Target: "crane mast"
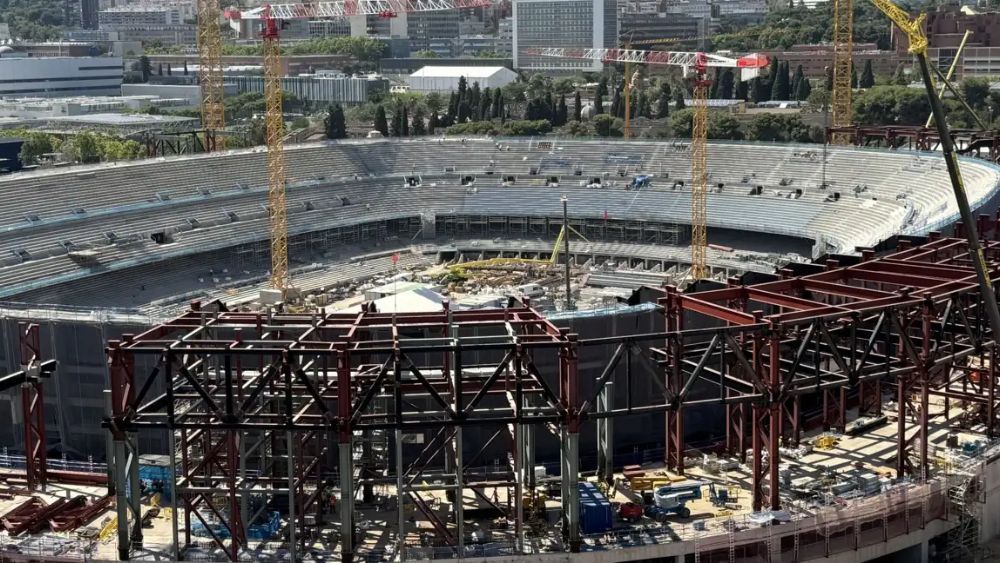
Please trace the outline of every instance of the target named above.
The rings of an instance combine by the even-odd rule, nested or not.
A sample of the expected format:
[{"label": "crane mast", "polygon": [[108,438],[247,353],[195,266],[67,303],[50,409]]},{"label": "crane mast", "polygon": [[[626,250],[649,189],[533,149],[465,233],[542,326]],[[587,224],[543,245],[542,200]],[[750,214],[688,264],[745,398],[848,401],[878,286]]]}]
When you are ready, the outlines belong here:
[{"label": "crane mast", "polygon": [[271,288],[281,290],[283,297],[290,285],[288,269],[286,183],[283,144],[284,127],[279,30],[279,21],[270,15],[270,11],[266,10],[263,19],[262,37],[264,54],[265,118],[267,148],[268,196],[268,209],[270,224],[272,264],[270,282]]},{"label": "crane mast", "polygon": [[[833,89],[831,93],[832,120],[834,128],[850,126],[852,121],[852,99],[853,15],[853,0],[834,0],[833,29]],[[838,133],[833,135],[833,143],[838,144],[848,144],[850,140],[847,134]]]},{"label": "crane mast", "polygon": [[[532,54],[555,57],[624,62],[628,64],[655,64],[681,66],[687,74],[693,71],[693,103],[691,157],[692,186],[691,199],[691,279],[699,279],[708,275],[707,258],[707,204],[708,182],[707,152],[708,118],[708,96],[710,81],[707,77],[708,67],[734,68],[740,70],[740,79],[744,80],[755,77],[768,63],[768,58],[760,53],[736,58],[701,52],[644,51],[632,49],[628,45],[623,49],[576,49],[552,47],[531,50]],[[630,116],[628,102],[631,77],[626,76],[625,88],[626,100],[626,117]]]},{"label": "crane mast", "polygon": [[223,72],[221,57],[221,38],[219,26],[219,20],[221,13],[217,0],[197,0],[197,43],[199,58],[199,80],[201,88],[201,108],[202,126],[208,133],[206,137],[206,150],[211,151],[224,148],[225,138],[217,133],[225,128]]},{"label": "crane mast", "polygon": [[708,89],[710,82],[706,77],[706,68],[703,61],[697,61],[694,67],[693,102],[691,154],[692,178],[691,205],[691,278],[697,280],[707,276],[707,201],[708,181],[707,158],[708,106]]}]

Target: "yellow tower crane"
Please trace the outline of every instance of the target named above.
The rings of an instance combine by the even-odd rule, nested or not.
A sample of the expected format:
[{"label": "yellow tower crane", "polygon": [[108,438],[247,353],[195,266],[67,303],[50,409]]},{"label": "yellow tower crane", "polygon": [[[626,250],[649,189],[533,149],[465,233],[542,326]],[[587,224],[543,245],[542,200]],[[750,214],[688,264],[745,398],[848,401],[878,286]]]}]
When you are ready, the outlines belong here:
[{"label": "yellow tower crane", "polygon": [[767,67],[768,59],[765,55],[753,54],[736,59],[720,55],[701,52],[646,51],[629,49],[589,49],[543,48],[530,50],[529,54],[553,57],[620,62],[636,64],[681,66],[686,73],[693,70],[694,80],[693,91],[694,95],[691,152],[692,169],[691,216],[692,237],[691,242],[691,276],[696,279],[705,276],[708,272],[706,260],[707,248],[707,205],[708,177],[707,160],[708,106],[708,84],[707,72],[709,67],[735,68],[740,70],[740,80],[746,80],[757,76],[762,68]]},{"label": "yellow tower crane", "polygon": [[[831,93],[832,124],[834,128],[850,126],[852,121],[852,95],[853,33],[853,0],[833,0],[833,89]],[[832,140],[834,144],[849,144],[850,136],[843,133],[836,133]]]},{"label": "yellow tower crane", "polygon": [[707,157],[708,107],[708,91],[707,66],[703,56],[696,60],[694,68],[692,131],[691,150],[692,181],[691,194],[691,277],[696,280],[704,278],[707,273],[707,204],[708,182]]},{"label": "yellow tower crane", "polygon": [[218,0],[197,0],[197,42],[199,57],[199,78],[201,89],[201,107],[202,127],[207,131],[205,147],[207,151],[222,150],[225,145],[225,137],[219,134],[225,128],[223,72],[221,60],[221,38],[219,26],[220,12]]},{"label": "yellow tower crane", "polygon": [[271,288],[281,291],[284,298],[290,284],[288,267],[286,181],[283,147],[284,123],[279,31],[280,27],[279,21],[271,16],[270,8],[265,8],[262,35],[264,55],[265,118],[267,149],[267,165],[269,192],[268,209],[270,224],[272,267],[270,281]]},{"label": "yellow tower crane", "polygon": [[[286,175],[283,148],[284,122],[282,81],[283,69],[280,48],[280,33],[283,21],[291,19],[334,19],[373,14],[385,18],[395,18],[398,11],[409,12],[434,11],[490,6],[490,0],[439,0],[432,3],[388,3],[383,0],[337,0],[329,2],[270,4],[244,12],[227,9],[227,17],[235,19],[259,19],[261,23],[261,36],[263,47],[266,142],[267,146],[268,200],[271,246],[271,274],[269,285],[286,297],[291,285],[288,257],[288,228],[286,194]],[[204,6],[205,17],[199,19],[199,30],[205,37],[204,42],[199,35],[199,46],[203,41],[207,49],[199,52],[221,60],[218,30],[218,15],[215,0],[199,0],[199,17]],[[222,79],[221,64],[207,65],[203,62],[204,67],[218,68],[218,91],[211,95],[211,104],[204,101],[213,90],[203,88],[203,112],[208,108],[222,122]],[[209,20],[214,28],[214,37],[209,29]]]}]

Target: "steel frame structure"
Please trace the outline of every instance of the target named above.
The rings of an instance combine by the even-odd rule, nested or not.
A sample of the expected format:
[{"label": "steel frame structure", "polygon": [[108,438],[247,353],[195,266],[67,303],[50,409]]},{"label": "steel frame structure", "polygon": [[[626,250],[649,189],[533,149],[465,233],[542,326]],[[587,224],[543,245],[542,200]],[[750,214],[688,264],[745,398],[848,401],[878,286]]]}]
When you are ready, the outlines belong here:
[{"label": "steel frame structure", "polygon": [[[905,147],[912,150],[927,151],[938,151],[940,146],[940,136],[936,128],[916,126],[869,126],[850,125],[841,127],[834,126],[827,129],[827,139],[829,143],[834,136],[841,135],[847,143],[857,146],[872,146],[890,148],[900,148]],[[971,129],[951,129],[952,139],[959,154],[978,154],[984,150],[987,159],[995,163],[1000,162],[1000,136],[996,132]]]},{"label": "steel frame structure", "polygon": [[[281,19],[341,18],[354,16],[398,14],[402,13],[432,11],[441,11],[465,8],[483,8],[492,6],[491,0],[343,0],[335,1],[300,3],[279,3],[270,5],[271,17]],[[261,7],[239,12],[230,9],[226,14],[229,19],[265,19],[265,9]]]},{"label": "steel frame structure", "polygon": [[29,492],[40,488],[44,490],[50,474],[47,467],[47,440],[45,426],[43,381],[53,375],[57,365],[55,360],[42,360],[39,326],[35,324],[19,323],[18,328],[20,370],[16,372],[0,377],[0,392],[19,386],[21,393],[21,409],[24,426],[25,479]]},{"label": "steel frame structure", "polygon": [[[1000,430],[994,341],[982,308],[966,241],[932,235],[926,239],[902,239],[896,253],[877,259],[872,251],[827,262],[823,271],[797,277],[786,271],[772,281],[690,293],[662,288],[663,332],[584,339],[556,326],[525,303],[512,301],[506,309],[389,315],[377,312],[293,314],[228,312],[222,303],[196,304],[178,319],[108,344],[113,406],[106,423],[116,443],[115,482],[119,497],[119,544],[123,560],[143,537],[134,498],[138,431],[167,430],[179,462],[175,490],[186,514],[185,544],[190,542],[190,525],[211,513],[229,534],[213,534],[214,541],[235,561],[260,508],[254,498],[287,499],[289,546],[310,529],[303,515],[321,509],[323,496],[336,487],[329,470],[339,467],[340,544],[345,562],[354,557],[354,504],[370,500],[373,485],[396,486],[400,547],[413,530],[400,507],[409,502],[431,522],[442,545],[464,547],[463,502],[453,503],[454,525],[441,520],[427,506],[423,491],[444,489],[456,499],[469,489],[484,500],[483,489],[501,487],[512,491],[516,539],[523,546],[526,510],[533,487],[533,449],[539,430],[560,438],[562,475],[579,474],[579,435],[583,424],[598,423],[600,475],[608,479],[613,468],[613,420],[648,413],[665,416],[665,462],[678,474],[685,470],[684,410],[710,407],[726,409],[726,449],[751,459],[753,509],[779,509],[778,471],[781,442],[794,442],[809,422],[800,414],[802,400],[825,401],[823,420],[837,428],[846,422],[847,403],[856,399],[866,411],[880,410],[888,390],[898,406],[895,470],[901,475],[928,476],[929,398],[964,402],[992,436]],[[578,493],[572,479],[562,479],[563,529],[569,552],[580,548]],[[491,474],[474,470],[481,451],[507,436],[511,438],[510,467]],[[462,433],[472,426],[496,430],[475,456],[463,459]],[[405,434],[420,431],[433,435],[418,456],[402,454]],[[1000,242],[989,241],[984,249],[994,278],[999,274]],[[599,365],[581,377],[580,355],[596,351]],[[374,443],[389,444],[377,472]],[[661,392],[636,396],[639,383],[652,384]],[[174,518],[175,547],[180,554],[179,532]]]}]

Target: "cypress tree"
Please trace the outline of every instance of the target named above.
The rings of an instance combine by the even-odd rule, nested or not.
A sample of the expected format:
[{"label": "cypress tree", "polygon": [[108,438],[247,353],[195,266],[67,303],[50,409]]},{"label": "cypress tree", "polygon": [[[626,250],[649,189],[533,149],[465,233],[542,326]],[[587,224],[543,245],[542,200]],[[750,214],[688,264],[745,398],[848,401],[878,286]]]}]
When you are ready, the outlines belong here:
[{"label": "cypress tree", "polygon": [[403,107],[401,114],[401,133],[403,137],[408,137],[410,133],[408,111],[406,107]]},{"label": "cypress tree", "polygon": [[560,126],[565,125],[568,120],[568,107],[566,103],[566,97],[564,93],[560,97],[554,118],[553,123],[554,126]]},{"label": "cypress tree", "polygon": [[599,87],[595,93],[594,104],[594,115],[604,114],[603,95]]},{"label": "cypress tree", "polygon": [[732,69],[727,69],[722,73],[717,94],[719,98],[728,100],[733,98],[734,76]]},{"label": "cypress tree", "polygon": [[432,112],[430,116],[427,126],[427,130],[428,134],[434,134],[435,130],[438,126],[438,116],[436,112]]},{"label": "cypress tree", "polygon": [[871,59],[866,60],[862,74],[858,84],[860,88],[872,88],[875,84],[875,79],[873,71]]},{"label": "cypress tree", "polygon": [[803,101],[807,100],[811,92],[811,84],[807,78],[803,78],[799,83],[798,88],[796,92],[796,100]]},{"label": "cypress tree", "polygon": [[664,80],[660,82],[656,113],[655,115],[657,119],[662,119],[668,117],[669,113],[669,106],[671,94],[671,89],[669,83]]},{"label": "cypress tree", "polygon": [[573,117],[575,121],[580,122],[582,119],[582,102],[580,92],[576,90],[574,97],[574,115]]},{"label": "cypress tree", "polygon": [[674,94],[676,109],[679,110],[684,109],[686,106],[684,99],[684,92],[679,88]]},{"label": "cypress tree", "polygon": [[374,124],[374,129],[380,132],[384,136],[388,136],[389,130],[384,108],[380,103],[376,109]]}]

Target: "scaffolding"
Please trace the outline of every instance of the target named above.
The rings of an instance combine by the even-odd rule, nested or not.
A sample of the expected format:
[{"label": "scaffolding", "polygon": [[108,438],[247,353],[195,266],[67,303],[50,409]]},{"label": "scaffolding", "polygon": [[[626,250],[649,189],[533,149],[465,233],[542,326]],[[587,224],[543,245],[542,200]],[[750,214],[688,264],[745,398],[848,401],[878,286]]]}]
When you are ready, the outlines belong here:
[{"label": "scaffolding", "polygon": [[[750,286],[733,279],[726,288],[690,293],[666,286],[659,301],[664,330],[644,334],[583,338],[556,326],[527,302],[512,301],[505,309],[386,314],[368,308],[358,313],[231,312],[221,303],[199,304],[170,322],[108,344],[113,409],[106,423],[115,443],[114,466],[120,557],[125,560],[141,542],[135,464],[142,432],[168,430],[180,470],[174,488],[186,524],[182,541],[174,518],[174,544],[178,554],[191,543],[191,522],[212,519],[228,532],[210,538],[233,561],[247,548],[246,530],[258,522],[261,505],[280,506],[286,523],[282,532],[293,556],[324,516],[324,497],[339,490],[340,550],[345,561],[358,554],[355,505],[388,493],[397,516],[394,552],[456,557],[470,553],[462,502],[451,501],[443,518],[427,495],[440,490],[453,499],[505,489],[513,506],[485,498],[514,523],[513,543],[499,551],[526,554],[532,546],[524,493],[533,490],[536,437],[544,432],[558,439],[560,476],[579,475],[581,427],[602,420],[602,460],[613,460],[612,422],[640,414],[664,417],[665,463],[680,475],[693,449],[685,442],[684,413],[705,408],[726,409],[726,446],[732,456],[752,452],[750,501],[754,511],[782,509],[785,502],[779,485],[780,445],[808,426],[797,406],[799,399],[829,392],[825,418],[833,427],[849,421],[841,390],[859,391],[876,383],[897,395],[896,474],[918,484],[889,508],[884,498],[868,499],[847,520],[835,514],[823,524],[854,537],[839,543],[856,548],[943,515],[943,490],[932,478],[928,446],[929,400],[960,400],[982,409],[991,434],[997,431],[996,363],[980,358],[993,345],[964,239],[901,237],[896,253],[878,259],[869,249],[859,257],[839,257]],[[563,478],[561,496],[562,535],[555,549],[579,552],[582,544],[578,492],[572,478]],[[770,541],[736,546],[744,556],[784,549],[790,529],[778,528]],[[703,549],[730,553],[729,538],[698,540]],[[1000,260],[1000,242],[988,241],[984,251],[994,273]],[[482,469],[483,451],[506,451],[494,469]],[[414,511],[432,528],[428,542],[408,518]],[[463,444],[470,431],[489,437],[476,452]],[[840,549],[805,529],[811,548]],[[429,437],[419,451],[404,446],[416,434]],[[881,394],[866,399],[870,409],[881,409]],[[639,392],[640,385],[660,388],[660,393]],[[868,532],[872,521],[884,523],[876,534]]]}]

